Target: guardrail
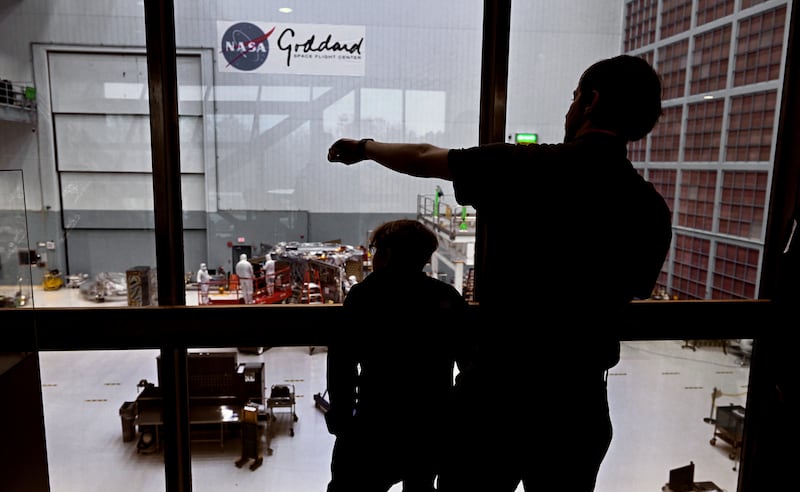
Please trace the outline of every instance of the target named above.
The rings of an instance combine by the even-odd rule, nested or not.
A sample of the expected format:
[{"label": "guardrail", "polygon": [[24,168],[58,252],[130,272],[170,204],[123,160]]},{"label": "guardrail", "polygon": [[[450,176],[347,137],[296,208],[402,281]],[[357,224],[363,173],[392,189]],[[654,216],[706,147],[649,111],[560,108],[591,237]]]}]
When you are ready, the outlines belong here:
[{"label": "guardrail", "polygon": [[36,106],[36,88],[19,84],[15,84],[8,80],[0,80],[0,106],[10,106],[32,111]]}]

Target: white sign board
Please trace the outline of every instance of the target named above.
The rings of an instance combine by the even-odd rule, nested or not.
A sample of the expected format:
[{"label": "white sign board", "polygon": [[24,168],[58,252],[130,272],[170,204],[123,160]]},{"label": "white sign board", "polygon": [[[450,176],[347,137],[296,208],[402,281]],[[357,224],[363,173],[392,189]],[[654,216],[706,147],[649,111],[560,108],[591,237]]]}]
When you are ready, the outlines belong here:
[{"label": "white sign board", "polygon": [[244,21],[217,21],[218,39],[217,62],[218,70],[222,72],[237,72],[312,75],[364,76],[365,71],[365,26],[353,26],[309,24],[290,24]]}]

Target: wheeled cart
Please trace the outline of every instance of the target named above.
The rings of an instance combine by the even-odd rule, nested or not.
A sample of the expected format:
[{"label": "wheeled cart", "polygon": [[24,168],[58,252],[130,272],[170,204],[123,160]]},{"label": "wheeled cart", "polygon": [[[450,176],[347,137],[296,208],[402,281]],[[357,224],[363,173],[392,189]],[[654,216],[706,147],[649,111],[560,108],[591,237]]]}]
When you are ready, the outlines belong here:
[{"label": "wheeled cart", "polygon": [[[275,384],[271,386],[270,395],[267,399],[267,407],[269,411],[269,419],[270,425],[273,425],[277,419],[275,409],[289,409],[291,418],[289,432],[290,436],[294,438],[294,422],[298,421],[298,417],[296,413],[295,400],[295,386],[292,384]],[[272,455],[272,450],[268,445],[268,454]],[[274,429],[272,432],[268,432],[268,444],[269,442],[269,436],[274,433]]]},{"label": "wheeled cart", "polygon": [[717,437],[730,445],[733,449],[729,455],[730,459],[735,460],[733,470],[736,471],[736,461],[738,461],[743,441],[743,432],[745,409],[743,406],[730,404],[729,406],[716,407],[716,418],[712,421],[714,425],[714,432],[710,442],[712,446],[716,445]]}]

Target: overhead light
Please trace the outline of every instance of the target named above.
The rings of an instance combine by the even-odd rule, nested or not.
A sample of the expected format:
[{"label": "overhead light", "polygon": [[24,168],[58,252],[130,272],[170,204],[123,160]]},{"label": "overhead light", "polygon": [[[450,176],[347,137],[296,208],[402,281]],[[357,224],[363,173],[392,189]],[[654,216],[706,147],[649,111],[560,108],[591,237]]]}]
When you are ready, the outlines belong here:
[{"label": "overhead light", "polygon": [[281,7],[277,10],[281,13],[287,14],[292,12],[293,10],[292,8],[288,7]]},{"label": "overhead light", "polygon": [[712,95],[706,95],[702,98],[707,100],[714,99],[714,96]]}]

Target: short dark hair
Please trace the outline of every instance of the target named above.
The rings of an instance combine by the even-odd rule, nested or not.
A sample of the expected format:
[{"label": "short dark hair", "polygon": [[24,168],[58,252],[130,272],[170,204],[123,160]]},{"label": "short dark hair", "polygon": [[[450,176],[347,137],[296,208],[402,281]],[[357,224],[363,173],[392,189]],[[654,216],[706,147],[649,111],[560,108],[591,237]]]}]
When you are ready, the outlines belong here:
[{"label": "short dark hair", "polygon": [[661,98],[661,80],[659,75],[647,61],[639,57],[628,55],[619,55],[595,63],[586,70],[581,77],[578,87],[582,97],[590,101],[595,90],[599,96],[598,103],[594,110],[589,114],[589,118],[596,127],[613,130],[628,141],[636,141],[646,136],[654,127],[662,113]]},{"label": "short dark hair", "polygon": [[439,245],[437,235],[419,221],[410,219],[400,219],[384,223],[374,230],[370,239],[370,247],[387,254],[389,264],[422,270],[429,261]]}]

